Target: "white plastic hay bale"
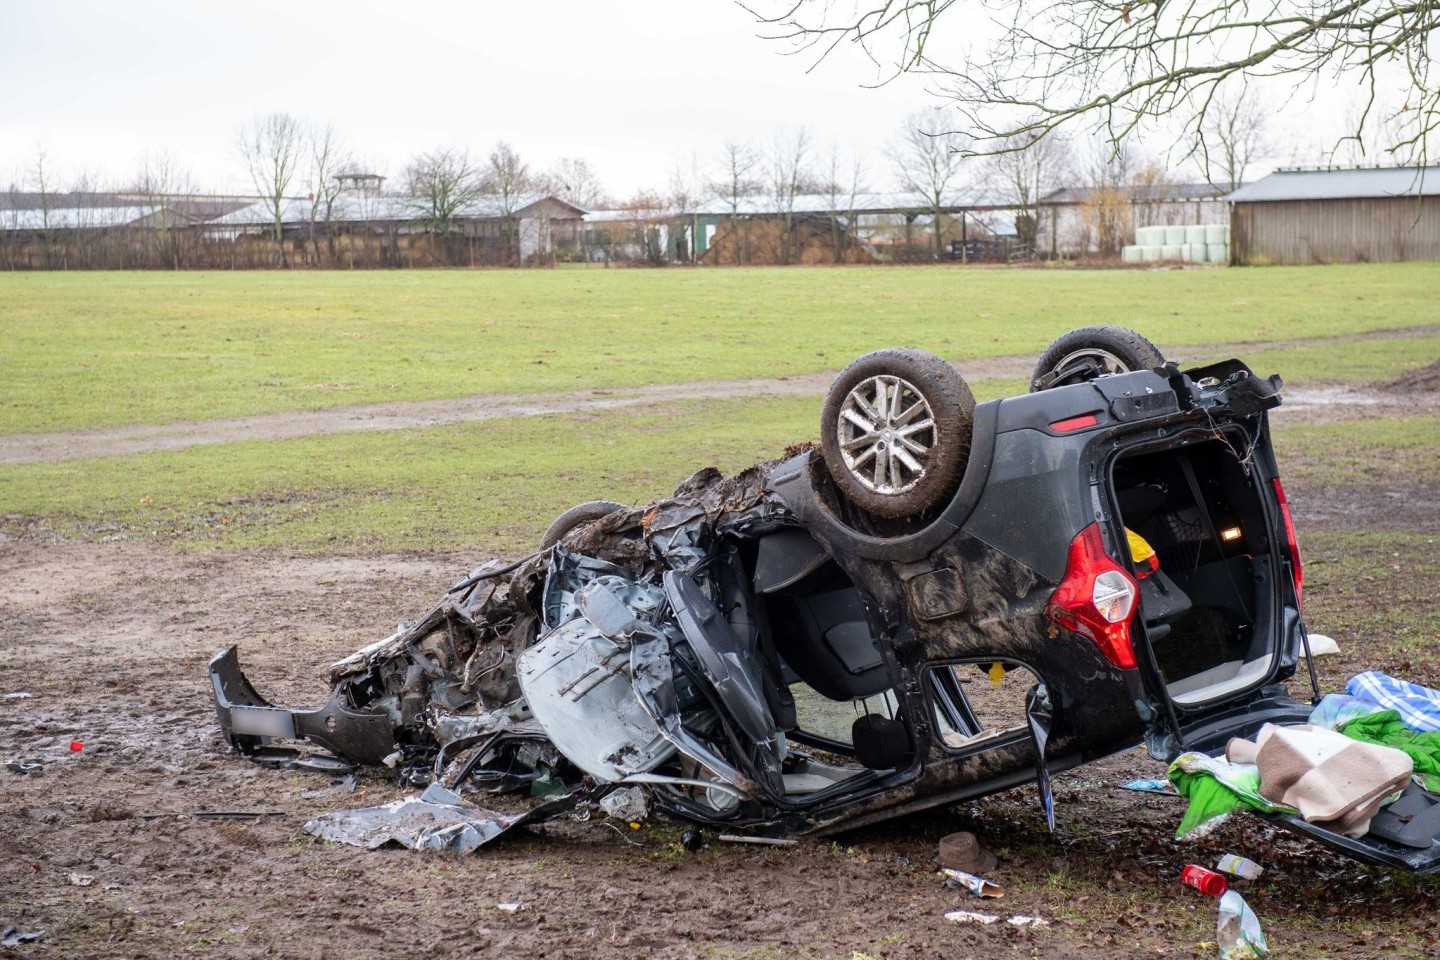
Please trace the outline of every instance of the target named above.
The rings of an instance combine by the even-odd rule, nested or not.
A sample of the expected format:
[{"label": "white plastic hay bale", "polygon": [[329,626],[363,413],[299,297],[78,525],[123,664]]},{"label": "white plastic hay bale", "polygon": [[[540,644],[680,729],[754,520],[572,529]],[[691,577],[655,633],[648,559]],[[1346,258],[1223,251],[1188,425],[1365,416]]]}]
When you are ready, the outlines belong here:
[{"label": "white plastic hay bale", "polygon": [[1163,245],[1166,241],[1166,226],[1150,226],[1137,229],[1137,245],[1152,245],[1156,246]]},{"label": "white plastic hay bale", "polygon": [[1167,244],[1161,248],[1161,260],[1169,262],[1178,261],[1182,259],[1183,244]]},{"label": "white plastic hay bale", "polygon": [[1129,263],[1137,263],[1142,262],[1142,257],[1141,253],[1142,247],[1138,245],[1127,245],[1122,248],[1122,262]]},{"label": "white plastic hay bale", "polygon": [[1187,228],[1184,226],[1170,226],[1166,228],[1166,238],[1164,242],[1168,246],[1179,246],[1186,243]]},{"label": "white plastic hay bale", "polygon": [[1206,263],[1206,246],[1203,244],[1187,243],[1182,247],[1182,259],[1188,263]]},{"label": "white plastic hay bale", "polygon": [[1229,264],[1229,251],[1228,244],[1207,244],[1207,262]]},{"label": "white plastic hay bale", "polygon": [[1229,226],[1218,223],[1217,225],[1206,225],[1205,230],[1206,235],[1204,242],[1208,245],[1221,245],[1228,244],[1229,237],[1228,236]]},{"label": "white plastic hay bale", "polygon": [[1162,256],[1163,247],[1156,245],[1146,245],[1141,247],[1141,257],[1143,262],[1158,262]]},{"label": "white plastic hay bale", "polygon": [[1202,225],[1192,225],[1186,227],[1185,242],[1188,245],[1203,245],[1207,242],[1206,237],[1207,228]]}]

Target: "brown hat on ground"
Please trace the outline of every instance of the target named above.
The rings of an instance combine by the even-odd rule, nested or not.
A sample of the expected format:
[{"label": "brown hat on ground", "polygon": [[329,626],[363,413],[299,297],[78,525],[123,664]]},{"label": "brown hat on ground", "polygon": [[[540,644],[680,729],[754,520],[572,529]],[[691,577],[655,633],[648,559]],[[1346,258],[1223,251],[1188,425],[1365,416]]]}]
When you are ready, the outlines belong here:
[{"label": "brown hat on ground", "polygon": [[981,876],[994,870],[997,864],[997,859],[993,854],[980,845],[975,836],[968,832],[959,832],[942,837],[939,843],[939,859],[942,866]]}]

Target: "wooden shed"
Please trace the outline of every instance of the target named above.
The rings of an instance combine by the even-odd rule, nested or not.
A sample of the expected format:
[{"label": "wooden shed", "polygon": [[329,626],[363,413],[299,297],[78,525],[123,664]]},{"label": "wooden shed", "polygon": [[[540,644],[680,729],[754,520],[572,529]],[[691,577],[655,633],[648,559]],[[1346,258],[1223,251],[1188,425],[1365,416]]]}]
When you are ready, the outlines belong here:
[{"label": "wooden shed", "polygon": [[1231,259],[1237,265],[1298,264],[1422,260],[1440,260],[1440,167],[1408,167],[1341,169],[1283,169],[1235,191],[1226,198],[1231,204]]}]

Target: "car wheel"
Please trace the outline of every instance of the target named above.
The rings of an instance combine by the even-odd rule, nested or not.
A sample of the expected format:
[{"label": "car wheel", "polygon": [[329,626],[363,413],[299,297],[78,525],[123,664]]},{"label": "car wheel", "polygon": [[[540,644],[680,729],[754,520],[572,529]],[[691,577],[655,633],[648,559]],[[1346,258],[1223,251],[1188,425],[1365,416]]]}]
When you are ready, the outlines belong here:
[{"label": "car wheel", "polygon": [[877,351],[852,362],[834,381],[827,395],[821,421],[821,448],[824,461],[837,488],[852,504],[875,516],[889,519],[910,516],[942,506],[956,490],[968,458],[975,402],[970,389],[957,371],[943,360],[924,351],[903,348]]},{"label": "car wheel", "polygon": [[553,546],[575,529],[610,515],[617,511],[628,509],[625,505],[612,501],[598,500],[581,504],[571,508],[557,517],[547,529],[541,541],[541,549],[547,549]]},{"label": "car wheel", "polygon": [[1104,325],[1086,327],[1073,330],[1054,341],[1042,354],[1031,375],[1030,392],[1083,382],[1105,375],[1159,367],[1164,364],[1165,358],[1158,348],[1140,334],[1123,327]]}]

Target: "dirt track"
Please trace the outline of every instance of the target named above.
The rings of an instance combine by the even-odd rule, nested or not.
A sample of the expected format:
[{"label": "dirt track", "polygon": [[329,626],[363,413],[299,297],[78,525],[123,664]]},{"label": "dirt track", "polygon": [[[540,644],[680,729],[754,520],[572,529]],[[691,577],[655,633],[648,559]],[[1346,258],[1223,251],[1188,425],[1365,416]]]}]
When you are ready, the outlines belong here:
[{"label": "dirt track", "polygon": [[[434,426],[459,422],[610,409],[692,400],[822,395],[833,379],[835,370],[798,377],[688,383],[536,394],[493,394],[444,400],[387,403],[216,420],[134,425],[78,432],[0,436],[0,465],[55,461],[85,457],[109,457],[243,440],[270,440],[310,435]],[[1318,410],[1325,407],[1329,418],[1371,416],[1369,408],[1388,399],[1365,392],[1336,387],[1319,394],[1290,394],[1291,406]],[[1309,338],[1245,343],[1249,352],[1434,335],[1440,332],[1440,323],[1324,339]],[[1035,359],[1029,355],[956,361],[969,381],[1024,379],[1030,375]],[[1161,348],[1165,355],[1182,364],[1201,357],[1213,357],[1234,349],[1234,344]],[[1440,406],[1440,398],[1433,397],[1430,406]]]},{"label": "dirt track", "polygon": [[[1172,799],[1115,790],[1115,783],[1161,770],[1135,751],[1058,778],[1059,835],[1047,837],[1032,787],[781,852],[723,845],[685,854],[674,826],[654,822],[637,832],[596,822],[549,824],[465,858],[322,845],[304,836],[300,825],[317,813],[393,799],[400,791],[383,777],[362,778],[358,793],[335,790],[326,776],[263,770],[229,754],[218,739],[204,667],[211,653],[234,642],[256,686],[279,701],[308,705],[326,694],[323,666],[423,610],[478,557],[457,554],[309,557],[257,552],[187,554],[149,543],[39,543],[13,539],[0,545],[0,761],[31,758],[45,765],[40,777],[0,772],[0,923],[47,931],[41,941],[0,954],[26,958],[536,956],[581,957],[994,956],[1213,956],[1214,905],[1175,883],[1180,867],[1233,849],[1265,861],[1267,876],[1246,891],[1279,956],[1433,956],[1435,882],[1404,884],[1250,820],[1229,824],[1206,840],[1182,846],[1170,839],[1182,808]],[[1440,596],[1432,546],[1401,554],[1386,541],[1385,531],[1440,535],[1440,514],[1433,477],[1406,490],[1289,488],[1303,535],[1368,532],[1363,549],[1376,575],[1335,582],[1322,562],[1311,568],[1310,625],[1341,640],[1342,658],[1321,662],[1326,683],[1373,666],[1440,684],[1440,656],[1432,637],[1401,652],[1373,643],[1374,619]],[[1002,858],[993,878],[1008,890],[1003,901],[982,901],[939,886],[931,859],[940,834],[971,829]],[[1053,926],[1035,932],[950,925],[941,914],[956,909],[1045,916]],[[279,813],[254,821],[197,819],[204,811]],[[1368,410],[1414,413],[1415,398],[1407,394]]]}]

